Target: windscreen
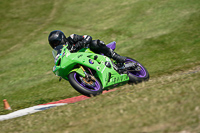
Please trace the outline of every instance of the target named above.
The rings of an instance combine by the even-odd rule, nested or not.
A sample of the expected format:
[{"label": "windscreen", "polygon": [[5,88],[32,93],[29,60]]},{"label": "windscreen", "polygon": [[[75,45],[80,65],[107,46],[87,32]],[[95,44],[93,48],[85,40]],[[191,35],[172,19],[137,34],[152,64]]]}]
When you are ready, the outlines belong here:
[{"label": "windscreen", "polygon": [[62,49],[64,46],[62,45],[58,45],[60,46],[55,47],[52,52],[54,58],[59,54],[61,53]]}]

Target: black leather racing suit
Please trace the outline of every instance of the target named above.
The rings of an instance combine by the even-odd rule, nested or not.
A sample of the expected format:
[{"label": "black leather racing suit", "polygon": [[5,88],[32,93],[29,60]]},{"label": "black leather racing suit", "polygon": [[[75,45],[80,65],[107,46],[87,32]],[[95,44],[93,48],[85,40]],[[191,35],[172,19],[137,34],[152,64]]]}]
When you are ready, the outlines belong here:
[{"label": "black leather racing suit", "polygon": [[119,55],[111,49],[107,47],[105,43],[103,41],[97,40],[92,40],[92,37],[88,35],[83,35],[83,36],[75,34],[73,34],[71,35],[70,36],[66,38],[65,43],[68,43],[68,49],[71,49],[72,46],[76,47],[78,49],[85,48],[83,47],[88,47],[94,52],[99,54],[102,53],[107,56],[114,59],[115,60],[120,63],[124,63],[126,59],[127,58]]}]

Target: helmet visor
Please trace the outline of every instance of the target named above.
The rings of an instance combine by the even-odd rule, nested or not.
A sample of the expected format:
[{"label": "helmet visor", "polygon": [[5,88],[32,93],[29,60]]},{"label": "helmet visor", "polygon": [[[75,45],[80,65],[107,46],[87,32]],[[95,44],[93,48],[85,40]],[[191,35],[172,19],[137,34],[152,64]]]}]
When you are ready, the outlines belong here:
[{"label": "helmet visor", "polygon": [[51,46],[54,48],[59,45],[60,45],[60,41],[56,40],[52,41],[51,42]]}]

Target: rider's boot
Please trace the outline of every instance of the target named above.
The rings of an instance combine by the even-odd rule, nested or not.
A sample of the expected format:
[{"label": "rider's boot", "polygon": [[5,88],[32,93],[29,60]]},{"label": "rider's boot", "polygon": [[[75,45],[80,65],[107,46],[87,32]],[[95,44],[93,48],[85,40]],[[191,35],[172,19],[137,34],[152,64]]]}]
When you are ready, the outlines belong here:
[{"label": "rider's boot", "polygon": [[126,61],[126,57],[122,56],[121,56],[112,50],[111,53],[111,58],[115,60],[116,60],[117,63],[122,63],[122,64]]},{"label": "rider's boot", "polygon": [[[115,60],[117,62],[116,67],[117,65],[117,70],[116,68],[114,69],[120,73],[123,73],[124,71],[124,64],[126,60],[126,57],[122,56],[121,56],[112,50],[110,48],[111,54],[111,58]],[[113,67],[115,65],[114,63]]]}]

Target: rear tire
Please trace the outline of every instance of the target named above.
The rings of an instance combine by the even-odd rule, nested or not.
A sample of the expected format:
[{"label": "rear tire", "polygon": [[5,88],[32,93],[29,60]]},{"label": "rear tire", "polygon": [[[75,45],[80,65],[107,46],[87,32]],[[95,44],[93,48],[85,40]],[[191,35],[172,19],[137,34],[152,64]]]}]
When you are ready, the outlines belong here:
[{"label": "rear tire", "polygon": [[144,81],[148,81],[149,79],[149,73],[145,67],[140,63],[134,59],[127,57],[126,61],[125,62],[125,63],[132,62],[136,63],[140,66],[141,70],[139,71],[131,71],[131,69],[128,70],[129,82],[130,83],[134,83],[136,84]]},{"label": "rear tire", "polygon": [[98,95],[102,94],[102,90],[103,91],[101,83],[95,78],[96,81],[92,81],[89,83],[93,82],[93,85],[90,85],[85,82],[82,81],[83,77],[77,73],[75,72],[73,72],[69,74],[68,77],[70,83],[72,87],[80,93],[86,96],[90,96],[89,97]]}]

